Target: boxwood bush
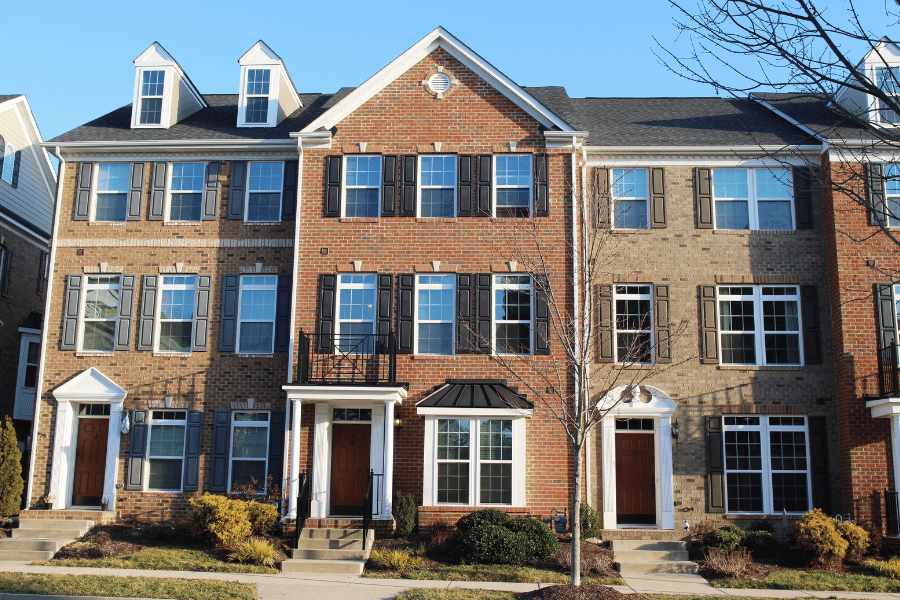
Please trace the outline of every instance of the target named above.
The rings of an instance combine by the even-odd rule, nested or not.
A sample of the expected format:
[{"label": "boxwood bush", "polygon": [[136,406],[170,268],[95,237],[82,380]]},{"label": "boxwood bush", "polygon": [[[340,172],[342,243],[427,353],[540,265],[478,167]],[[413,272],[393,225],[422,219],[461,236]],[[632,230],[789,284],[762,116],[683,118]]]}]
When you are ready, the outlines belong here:
[{"label": "boxwood bush", "polygon": [[761,558],[770,557],[774,555],[778,545],[777,541],[773,534],[767,531],[752,531],[746,533],[744,537],[741,545],[751,552],[754,558]]},{"label": "boxwood bush", "polygon": [[559,543],[555,534],[544,524],[537,520],[530,518],[511,519],[508,514],[496,509],[488,509],[471,513],[457,521],[458,534],[451,542],[451,555],[459,562],[470,564],[527,564],[550,556],[559,550]]},{"label": "boxwood bush", "polygon": [[735,525],[728,525],[728,526],[713,530],[705,535],[703,539],[703,545],[710,548],[714,548],[728,552],[730,552],[742,544],[745,536],[744,531]]},{"label": "boxwood bush", "polygon": [[582,539],[593,538],[599,538],[601,533],[600,519],[596,511],[590,506],[581,502],[580,509],[580,523]]}]

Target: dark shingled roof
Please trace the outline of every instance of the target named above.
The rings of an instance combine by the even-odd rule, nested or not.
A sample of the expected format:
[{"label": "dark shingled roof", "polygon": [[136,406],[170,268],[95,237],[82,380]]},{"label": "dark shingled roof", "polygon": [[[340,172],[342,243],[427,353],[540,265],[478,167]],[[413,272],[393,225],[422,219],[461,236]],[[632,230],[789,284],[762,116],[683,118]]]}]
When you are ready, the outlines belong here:
[{"label": "dark shingled roof", "polygon": [[0,95],[0,103],[22,96],[22,94],[13,94],[11,95]]},{"label": "dark shingled roof", "polygon": [[457,380],[449,378],[443,386],[419,402],[416,407],[475,409],[533,409],[534,404],[528,401],[525,396],[518,393],[517,389],[506,385],[506,380],[464,379]]},{"label": "dark shingled roof", "polygon": [[819,135],[831,140],[864,140],[875,141],[883,138],[845,112],[833,106],[826,95],[814,93],[801,93],[756,93],[757,97]]}]

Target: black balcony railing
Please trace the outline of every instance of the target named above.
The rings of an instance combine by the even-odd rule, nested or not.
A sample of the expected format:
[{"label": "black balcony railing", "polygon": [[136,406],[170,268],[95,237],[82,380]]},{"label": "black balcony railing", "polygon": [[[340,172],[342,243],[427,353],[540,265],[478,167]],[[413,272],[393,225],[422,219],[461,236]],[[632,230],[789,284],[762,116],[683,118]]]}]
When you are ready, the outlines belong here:
[{"label": "black balcony railing", "polygon": [[368,530],[370,529],[373,512],[373,503],[374,473],[370,469],[367,478],[366,489],[363,500],[363,512],[362,516],[363,522],[363,547],[366,548]]},{"label": "black balcony railing", "polygon": [[896,536],[900,535],[900,506],[898,506],[898,491],[891,492],[886,489],[884,493],[885,497],[886,529],[887,536]]},{"label": "black balcony railing", "polygon": [[878,349],[879,385],[880,394],[881,398],[896,397],[900,394],[900,376],[898,376],[898,369],[897,354],[898,350],[897,343],[895,342]]},{"label": "black balcony railing", "polygon": [[300,472],[299,479],[295,530],[296,542],[296,547],[299,547],[299,542],[303,528],[305,527],[310,511],[310,478],[308,472]]},{"label": "black balcony railing", "polygon": [[396,343],[394,334],[314,334],[301,331],[299,340],[298,383],[333,383],[337,384],[382,383],[396,383]]}]

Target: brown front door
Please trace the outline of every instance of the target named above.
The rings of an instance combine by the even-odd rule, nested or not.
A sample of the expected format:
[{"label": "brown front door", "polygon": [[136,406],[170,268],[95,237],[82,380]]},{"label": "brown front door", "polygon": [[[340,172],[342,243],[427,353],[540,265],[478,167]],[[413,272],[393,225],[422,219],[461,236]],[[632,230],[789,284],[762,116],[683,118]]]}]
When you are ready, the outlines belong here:
[{"label": "brown front door", "polygon": [[108,435],[109,419],[81,418],[79,422],[72,497],[72,504],[78,506],[96,506],[101,504],[103,491]]},{"label": "brown front door", "polygon": [[363,511],[363,498],[366,492],[367,476],[370,466],[371,424],[351,424],[333,423],[331,475],[331,503],[330,512],[334,515],[361,515]]},{"label": "brown front door", "polygon": [[617,523],[622,524],[656,524],[655,486],[654,435],[646,433],[634,433],[616,432],[616,493]]}]

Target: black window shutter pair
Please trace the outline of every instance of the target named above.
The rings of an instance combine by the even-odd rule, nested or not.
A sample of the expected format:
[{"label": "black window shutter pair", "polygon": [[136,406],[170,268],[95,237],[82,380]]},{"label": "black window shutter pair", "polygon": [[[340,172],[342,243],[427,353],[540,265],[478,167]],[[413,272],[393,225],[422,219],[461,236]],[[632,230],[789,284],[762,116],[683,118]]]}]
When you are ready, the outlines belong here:
[{"label": "black window shutter pair", "polygon": [[[142,283],[141,310],[139,329],[139,336],[137,350],[142,351],[152,351],[154,347],[154,334],[160,279],[160,275],[144,275]],[[192,351],[207,351],[209,347],[209,333],[211,281],[211,276],[197,276],[195,294]]]},{"label": "black window shutter pair", "polygon": [[888,212],[885,198],[884,179],[884,165],[880,163],[867,163],[866,168],[867,192],[869,221],[870,225],[877,226],[887,226],[889,222],[888,219]]},{"label": "black window shutter pair", "polygon": [[[817,183],[818,179],[813,169],[806,167],[793,167],[793,178],[795,222],[796,229],[810,229],[814,227],[813,214],[813,203],[818,199],[820,187]],[[714,229],[714,206],[711,168],[694,168],[694,176],[697,224],[697,229]]]},{"label": "black window shutter pair", "polygon": [[[211,478],[209,492],[228,492],[228,460],[231,443],[231,411],[215,411]],[[286,415],[284,411],[274,411],[270,413],[268,469],[267,476],[272,478],[273,483],[281,487],[282,479],[285,427]],[[265,487],[267,482],[258,482],[261,486]]]},{"label": "black window shutter pair", "polygon": [[0,260],[2,260],[2,272],[0,272],[0,293],[3,297],[7,297],[9,293],[12,265],[13,253],[9,251],[5,246],[0,251]]},{"label": "black window shutter pair", "polygon": [[[323,217],[340,217],[342,200],[343,155],[326,156],[325,165],[325,200]],[[398,161],[398,155],[382,155],[382,162],[381,200],[380,213],[382,217],[391,217],[397,214],[397,203],[398,181],[397,177]],[[415,215],[415,184],[416,172],[415,157],[403,156],[401,163],[402,171],[400,188],[401,192],[401,217],[410,200],[412,203],[412,215]],[[408,199],[407,192],[409,177],[412,181],[412,194]],[[411,165],[407,164],[409,158],[413,158]]]},{"label": "black window shutter pair", "polygon": [[[318,343],[316,351],[320,353],[334,353],[335,315],[337,300],[337,275],[331,274],[320,274],[319,279],[318,312]],[[393,288],[393,277],[389,274],[377,274],[376,297],[376,315],[375,330],[379,352],[386,352],[391,342],[389,337],[392,332]]]},{"label": "black window shutter pair", "polygon": [[[248,167],[247,161],[232,161],[230,175],[227,220],[244,220],[245,194],[247,189]],[[282,200],[281,205],[281,220],[296,219],[297,196],[298,192],[297,185],[299,164],[297,159],[283,162]],[[210,173],[210,165],[207,169],[207,195],[215,200],[204,199],[204,219],[215,219],[215,208],[218,204],[218,180],[221,167],[217,162],[215,178]],[[214,195],[211,188],[214,179],[216,186]],[[207,214],[213,215],[207,218]]]},{"label": "black window shutter pair", "polygon": [[244,211],[245,191],[247,176],[247,161],[232,161],[229,182],[229,195],[227,219],[232,220],[242,220],[244,217]]},{"label": "black window shutter pair", "polygon": [[[616,358],[616,345],[613,335],[613,322],[615,318],[615,308],[613,304],[613,285],[595,285],[594,292],[597,318],[596,325],[598,329],[596,333],[597,347],[595,355],[595,362],[606,363],[614,362]],[[653,306],[655,358],[656,363],[666,364],[672,362],[670,339],[670,297],[668,285],[654,285],[654,302]]]},{"label": "black window shutter pair", "polygon": [[[223,352],[235,352],[237,344],[237,328],[240,276],[236,274],[228,274],[223,277],[222,300],[220,326],[219,350]],[[276,295],[276,303],[274,331],[274,352],[287,351],[289,346],[289,335],[292,277],[286,274],[278,275]]]},{"label": "black window shutter pair", "polygon": [[490,273],[480,274],[457,274],[456,338],[456,354],[482,353],[489,354],[492,348],[491,313],[491,277]]},{"label": "black window shutter pair", "polygon": [[549,278],[544,273],[533,276],[534,314],[534,342],[533,355],[549,355],[551,343],[551,329],[549,301],[551,297]]},{"label": "black window shutter pair", "polygon": [[[141,409],[135,409],[132,414],[132,425],[125,486],[125,490],[139,490],[143,488],[144,465],[149,434],[148,411]],[[184,456],[183,483],[182,489],[187,492],[199,490],[199,466],[203,415],[202,411],[188,410],[187,415],[187,423],[185,439]]]},{"label": "black window shutter pair", "polygon": [[[68,275],[66,281],[63,315],[63,327],[60,342],[60,350],[77,350],[77,338],[79,326],[80,297],[83,287],[84,275]],[[114,350],[119,351],[129,350],[133,317],[134,300],[135,276],[131,275],[120,275],[120,292],[117,310],[117,320]]]}]

